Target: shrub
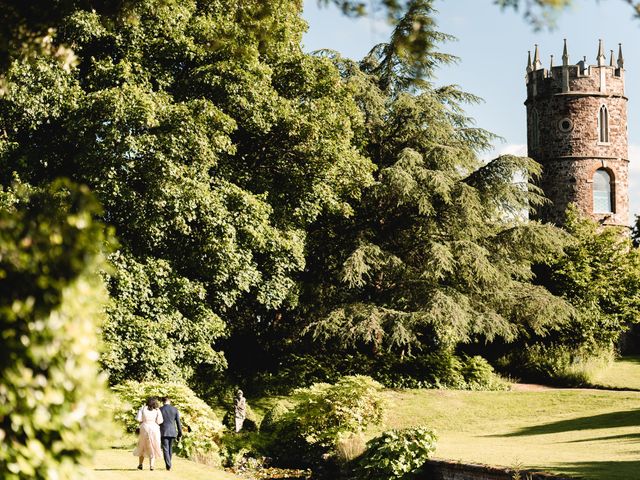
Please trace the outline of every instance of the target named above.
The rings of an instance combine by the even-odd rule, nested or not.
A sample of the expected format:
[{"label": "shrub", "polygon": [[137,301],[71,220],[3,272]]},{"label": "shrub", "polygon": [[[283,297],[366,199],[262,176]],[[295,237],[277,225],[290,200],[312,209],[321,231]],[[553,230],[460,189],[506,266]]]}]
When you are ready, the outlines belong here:
[{"label": "shrub", "polygon": [[264,454],[272,459],[274,466],[296,468],[307,468],[317,463],[321,458],[325,450],[309,443],[306,439],[301,430],[299,424],[293,415],[289,412],[287,415],[274,422],[270,431],[261,431],[260,435],[262,442],[261,449]]},{"label": "shrub", "polygon": [[442,388],[484,390],[503,390],[507,388],[507,383],[496,374],[491,366],[486,360],[479,356],[469,357],[464,356],[458,357],[449,351],[444,350],[433,353],[424,354],[403,360],[391,359],[386,364],[376,369],[374,377],[386,386],[393,388]]},{"label": "shrub", "polygon": [[306,467],[319,462],[325,454],[336,454],[337,444],[346,434],[363,432],[367,427],[381,423],[384,410],[384,404],[380,391],[383,387],[369,377],[361,376],[346,376],[334,384],[319,383],[293,392],[292,398],[295,403],[290,409],[283,405],[277,405],[263,418],[262,431],[269,436],[265,450],[279,465],[294,467]]},{"label": "shrub", "polygon": [[499,367],[526,380],[571,387],[586,386],[592,384],[595,376],[600,370],[610,362],[613,356],[613,352],[607,349],[584,351],[580,348],[559,344],[546,345],[538,343],[526,347],[517,352],[513,352],[499,360]]},{"label": "shrub", "polygon": [[393,358],[382,368],[377,369],[375,377],[381,381],[385,386],[393,388],[445,388],[466,389],[467,385],[461,372],[462,364],[461,360],[449,351],[443,350],[436,352],[417,356],[400,361]]},{"label": "shrub", "polygon": [[355,479],[377,479],[386,480],[392,478],[397,478],[421,468],[435,450],[437,437],[433,431],[423,427],[416,427],[400,430],[390,430],[371,440],[367,444],[367,450],[361,458],[355,470]]},{"label": "shrub", "polygon": [[[315,383],[334,383],[344,376],[361,374],[370,375],[377,371],[381,365],[377,365],[375,360],[363,354],[351,354],[343,352],[337,353],[315,352],[311,354],[299,354],[291,353],[285,356],[272,371],[257,373],[250,383],[253,387],[252,394],[283,395],[289,395],[294,388],[307,387]],[[380,364],[386,365],[386,357]]]},{"label": "shrub", "polygon": [[494,369],[487,360],[480,356],[474,356],[472,357],[463,357],[460,371],[465,381],[467,388],[474,390],[503,390],[508,388],[507,383],[495,373]]},{"label": "shrub", "polygon": [[116,419],[123,423],[128,432],[134,432],[139,423],[134,419],[138,410],[149,396],[169,396],[174,406],[179,410],[183,431],[182,441],[175,444],[176,454],[204,463],[215,464],[220,464],[219,451],[219,444],[224,427],[210,407],[194,394],[192,390],[184,385],[173,383],[128,381],[112,388],[118,395],[121,400],[115,413]]},{"label": "shrub", "polygon": [[[413,356],[406,356],[401,359],[397,355],[383,354],[372,357],[362,353],[348,354],[340,354],[326,353],[310,355],[301,355],[291,354],[285,357],[276,373],[261,372],[250,382],[254,387],[253,393],[277,395],[290,394],[293,385],[302,387],[321,382],[333,383],[346,375],[368,375],[385,386],[391,388],[434,388],[502,390],[506,388],[506,384],[495,374],[482,375],[473,373],[477,367],[466,365],[468,361],[475,362],[475,356],[470,361],[465,357],[460,358],[451,351],[444,349],[428,353],[423,353]],[[470,380],[465,379],[465,369]]]},{"label": "shrub", "polygon": [[278,402],[266,413],[262,420],[260,424],[260,433],[269,434],[274,432],[277,428],[278,422],[281,422],[283,419],[289,412],[291,408],[287,403],[283,402]]},{"label": "shrub", "polygon": [[384,411],[384,401],[381,395],[382,386],[368,376],[345,376],[333,385],[322,383],[315,384],[310,387],[296,390],[292,396],[296,404],[289,414],[295,418],[302,434],[308,443],[331,449],[334,446],[339,434],[346,432],[361,432],[369,426],[381,423]]},{"label": "shrub", "polygon": [[106,243],[103,227],[92,219],[99,209],[86,188],[63,182],[57,182],[44,190],[30,190],[25,184],[0,194],[0,376],[0,473],[3,480],[34,479],[82,479],[89,475],[77,466],[90,456],[93,442],[99,429],[99,409],[106,391],[97,371],[97,325],[105,298],[104,288],[96,273],[102,266],[100,248]]}]

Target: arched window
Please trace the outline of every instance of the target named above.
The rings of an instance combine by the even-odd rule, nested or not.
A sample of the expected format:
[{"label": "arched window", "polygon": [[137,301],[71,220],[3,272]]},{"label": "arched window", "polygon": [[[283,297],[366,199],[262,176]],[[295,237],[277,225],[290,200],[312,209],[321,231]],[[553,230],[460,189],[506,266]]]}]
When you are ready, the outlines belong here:
[{"label": "arched window", "polygon": [[606,105],[602,105],[599,111],[598,121],[599,135],[599,142],[608,143],[609,141],[609,134],[608,115],[608,111]]},{"label": "arched window", "polygon": [[612,213],[612,197],[611,178],[608,172],[604,169],[600,169],[595,172],[593,179],[593,209],[594,213]]},{"label": "arched window", "polygon": [[531,147],[535,148],[539,146],[539,140],[540,136],[539,129],[539,119],[537,110],[533,109],[531,115]]}]

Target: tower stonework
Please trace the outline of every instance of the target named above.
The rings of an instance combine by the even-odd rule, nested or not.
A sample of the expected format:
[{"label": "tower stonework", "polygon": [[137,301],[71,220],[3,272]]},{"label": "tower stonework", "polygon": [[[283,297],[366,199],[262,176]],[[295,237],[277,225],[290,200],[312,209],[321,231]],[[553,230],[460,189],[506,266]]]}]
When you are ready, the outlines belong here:
[{"label": "tower stonework", "polygon": [[624,87],[624,63],[620,46],[617,61],[613,51],[606,61],[601,40],[595,65],[586,65],[586,57],[576,64],[569,65],[566,40],[561,65],[553,67],[553,55],[549,69],[542,68],[536,45],[533,62],[529,53],[526,79],[527,87],[526,109],[527,113],[528,155],[542,165],[542,175],[539,184],[551,203],[540,208],[536,217],[562,226],[568,204],[575,203],[582,212],[606,225],[629,226],[627,111],[627,100]]}]

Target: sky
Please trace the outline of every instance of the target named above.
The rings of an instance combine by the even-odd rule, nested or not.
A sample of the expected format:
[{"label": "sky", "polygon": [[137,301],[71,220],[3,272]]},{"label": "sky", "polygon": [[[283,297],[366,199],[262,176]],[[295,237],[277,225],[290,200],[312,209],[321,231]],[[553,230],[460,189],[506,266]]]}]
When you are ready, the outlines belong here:
[{"label": "sky", "polygon": [[[526,154],[526,122],[524,102],[526,97],[525,74],[528,50],[533,54],[534,44],[538,44],[543,64],[548,69],[550,55],[554,54],[554,65],[561,64],[563,39],[567,39],[570,63],[576,63],[586,56],[588,64],[595,64],[599,38],[603,40],[608,63],[609,50],[613,49],[617,55],[618,43],[622,43],[625,66],[625,87],[628,98],[628,122],[630,169],[629,188],[631,219],[640,213],[640,49],[634,48],[640,42],[640,19],[634,19],[631,7],[622,0],[573,0],[574,4],[557,16],[555,28],[536,31],[523,17],[521,12],[502,10],[494,4],[494,0],[435,0],[434,6],[438,12],[436,19],[440,31],[454,35],[458,40],[442,45],[440,50],[457,56],[460,60],[457,64],[440,68],[436,85],[456,84],[466,91],[482,97],[484,103],[467,106],[466,112],[475,119],[477,125],[502,137],[503,141],[496,142],[491,157],[501,153]],[[309,52],[323,48],[336,50],[346,57],[360,59],[376,44],[387,40],[390,29],[382,12],[358,19],[348,19],[334,6],[318,7],[318,0],[304,0],[304,17],[310,26],[303,40],[305,50]]]}]

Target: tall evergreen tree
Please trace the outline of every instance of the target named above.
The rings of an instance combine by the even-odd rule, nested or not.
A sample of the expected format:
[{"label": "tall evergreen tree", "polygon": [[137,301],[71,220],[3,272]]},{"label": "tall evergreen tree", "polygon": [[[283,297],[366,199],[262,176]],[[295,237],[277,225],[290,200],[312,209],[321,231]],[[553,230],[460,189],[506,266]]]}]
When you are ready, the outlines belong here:
[{"label": "tall evergreen tree", "polygon": [[[346,84],[352,88],[366,121],[355,140],[362,152],[377,164],[376,182],[367,189],[352,219],[318,224],[313,232],[311,258],[318,257],[320,261],[308,265],[307,317],[314,319],[306,328],[316,339],[343,346],[400,352],[450,350],[462,343],[500,339],[508,341],[530,334],[543,335],[568,321],[573,307],[541,286],[532,285],[532,264],[560,252],[566,237],[556,228],[526,219],[526,210],[544,201],[538,188],[531,182],[541,168],[529,159],[505,155],[485,163],[477,155],[488,147],[492,135],[475,127],[460,105],[477,99],[454,86],[434,87],[432,78],[436,66],[456,59],[437,51],[438,44],[449,37],[436,30],[431,0],[414,1],[395,29],[388,43],[376,46],[360,64],[334,57]],[[418,59],[402,47],[414,25],[420,25],[426,56]]]}]

